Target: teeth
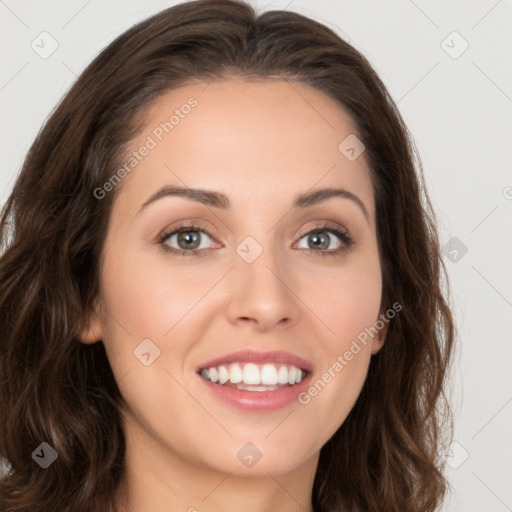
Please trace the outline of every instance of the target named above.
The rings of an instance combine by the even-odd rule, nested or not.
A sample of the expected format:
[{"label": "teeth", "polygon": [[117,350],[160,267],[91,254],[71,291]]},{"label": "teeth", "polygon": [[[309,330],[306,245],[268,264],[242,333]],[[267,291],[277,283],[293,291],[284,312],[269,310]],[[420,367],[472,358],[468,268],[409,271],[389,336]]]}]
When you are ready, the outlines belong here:
[{"label": "teeth", "polygon": [[289,378],[288,383],[293,385],[301,382],[303,377],[302,372],[300,369],[296,368],[292,368],[290,372],[289,373]]},{"label": "teeth", "polygon": [[286,366],[280,366],[278,374],[278,383],[281,384],[287,384],[288,382],[288,370]]},{"label": "teeth", "polygon": [[268,391],[273,391],[281,388],[279,387],[281,386],[254,386],[248,385],[240,384],[236,386],[237,389],[261,392]]},{"label": "teeth", "polygon": [[241,383],[243,379],[243,373],[241,368],[239,364],[235,363],[230,365],[229,372],[229,378],[230,382],[234,384]]},{"label": "teeth", "polygon": [[218,371],[219,377],[219,384],[223,385],[225,383],[229,380],[230,376],[228,371],[225,366],[220,366]]},{"label": "teeth", "polygon": [[276,367],[272,364],[265,364],[261,371],[261,383],[265,385],[273,385],[277,384],[278,380],[278,376]]},{"label": "teeth", "polygon": [[288,365],[280,364],[276,365],[267,363],[268,364],[259,365],[252,363],[234,363],[230,365],[221,365],[217,367],[213,367],[201,370],[201,376],[207,380],[221,385],[238,384],[237,388],[242,389],[250,389],[252,391],[262,391],[271,390],[285,384],[292,385],[300,383],[305,375],[302,370],[292,365]]},{"label": "teeth", "polygon": [[210,368],[209,368],[208,372],[210,380],[215,383],[218,381],[218,370],[214,367]]},{"label": "teeth", "polygon": [[260,372],[257,366],[253,363],[249,363],[244,366],[243,371],[243,380],[244,384],[253,385],[257,385],[261,384]]}]

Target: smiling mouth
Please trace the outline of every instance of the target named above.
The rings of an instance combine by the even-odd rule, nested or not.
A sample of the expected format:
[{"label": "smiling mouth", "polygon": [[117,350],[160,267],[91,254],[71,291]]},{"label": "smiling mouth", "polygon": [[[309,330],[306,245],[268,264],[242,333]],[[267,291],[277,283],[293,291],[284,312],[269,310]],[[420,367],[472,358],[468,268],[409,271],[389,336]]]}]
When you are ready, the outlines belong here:
[{"label": "smiling mouth", "polygon": [[203,368],[197,372],[204,379],[220,386],[235,388],[240,390],[253,391],[273,391],[293,386],[300,383],[308,374],[308,371],[293,365],[280,363],[276,364],[268,363],[262,364],[236,362],[234,363]]}]

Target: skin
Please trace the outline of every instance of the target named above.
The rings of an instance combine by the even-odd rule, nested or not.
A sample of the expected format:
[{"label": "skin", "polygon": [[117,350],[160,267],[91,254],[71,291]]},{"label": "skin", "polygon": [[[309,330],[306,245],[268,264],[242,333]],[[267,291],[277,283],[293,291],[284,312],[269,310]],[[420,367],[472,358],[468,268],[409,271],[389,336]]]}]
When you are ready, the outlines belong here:
[{"label": "skin", "polygon": [[[123,413],[127,444],[126,479],[114,502],[115,512],[214,511],[239,509],[242,502],[245,512],[312,510],[311,495],[320,449],[345,420],[361,391],[371,358],[384,344],[386,328],[370,341],[306,406],[296,402],[272,412],[241,411],[212,398],[195,369],[204,362],[239,349],[284,350],[298,355],[314,364],[313,383],[341,356],[364,329],[374,325],[381,312],[382,282],[376,232],[374,195],[364,154],[351,162],[337,149],[341,141],[356,131],[349,116],[330,98],[302,83],[279,81],[248,82],[233,78],[184,86],[163,95],[148,109],[145,126],[133,143],[133,151],[143,145],[154,129],[193,95],[199,104],[139,163],[117,188],[101,265],[101,291],[97,309],[81,339],[85,344],[103,340],[117,383],[130,408]],[[212,236],[199,231],[204,257],[185,257],[165,252],[155,238],[164,231],[190,219],[201,220]],[[232,210],[222,210],[184,198],[167,196],[139,211],[143,203],[165,184],[221,191],[232,201]],[[296,195],[324,187],[341,187],[358,196],[368,210],[368,220],[355,201],[337,197],[306,209],[290,209]],[[314,247],[306,234],[324,220],[349,231],[355,245],[333,257],[320,255],[344,245],[335,234],[325,234],[327,249]],[[146,367],[132,354],[141,341],[149,338],[160,349],[160,356]],[[264,249],[261,255],[250,264],[238,255],[235,248],[249,235]],[[249,469],[235,455],[247,441],[257,446],[263,457]],[[174,235],[165,242],[176,249],[187,249]]]}]

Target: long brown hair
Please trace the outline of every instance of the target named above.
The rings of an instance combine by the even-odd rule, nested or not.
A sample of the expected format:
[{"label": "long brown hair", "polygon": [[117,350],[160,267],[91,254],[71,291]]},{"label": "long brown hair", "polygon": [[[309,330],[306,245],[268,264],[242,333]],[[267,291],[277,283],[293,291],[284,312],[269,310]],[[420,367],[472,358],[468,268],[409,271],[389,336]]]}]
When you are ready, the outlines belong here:
[{"label": "long brown hair", "polygon": [[[77,340],[99,291],[100,258],[115,191],[98,200],[93,191],[104,184],[123,161],[123,152],[141,127],[141,120],[148,105],[164,92],[189,82],[233,75],[249,79],[276,77],[305,83],[335,99],[350,115],[365,146],[376,202],[377,234],[382,263],[384,311],[397,301],[403,308],[390,323],[384,348],[373,357],[364,388],[346,420],[322,448],[314,483],[312,502],[315,511],[422,512],[437,510],[448,487],[443,474],[443,450],[451,438],[452,421],[444,391],[455,332],[453,319],[442,288],[446,271],[441,257],[433,209],[426,190],[418,152],[391,96],[365,57],[326,26],[293,12],[271,11],[258,15],[250,5],[234,0],[200,0],[175,5],[130,28],[106,47],[86,68],[56,108],[33,143],[0,218],[0,455],[9,469],[0,480],[0,511],[38,511],[109,512],[110,502],[123,477],[125,445],[119,408],[123,402],[102,343],[85,344]],[[45,441],[59,454],[49,470],[40,468],[31,453]]]}]

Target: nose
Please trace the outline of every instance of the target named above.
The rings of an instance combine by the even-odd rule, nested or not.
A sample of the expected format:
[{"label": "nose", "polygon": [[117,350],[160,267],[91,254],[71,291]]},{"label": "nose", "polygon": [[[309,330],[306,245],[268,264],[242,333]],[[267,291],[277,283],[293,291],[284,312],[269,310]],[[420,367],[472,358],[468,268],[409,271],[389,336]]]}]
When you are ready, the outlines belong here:
[{"label": "nose", "polygon": [[[227,312],[230,322],[234,324],[250,324],[258,331],[264,331],[276,326],[289,326],[297,322],[300,310],[300,300],[294,290],[297,286],[290,268],[275,249],[264,247],[262,252],[251,262],[251,258],[245,258],[243,251],[234,255],[234,267],[230,274],[231,293]],[[250,247],[251,251],[255,247]]]}]

